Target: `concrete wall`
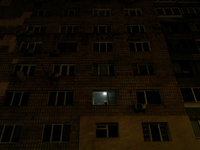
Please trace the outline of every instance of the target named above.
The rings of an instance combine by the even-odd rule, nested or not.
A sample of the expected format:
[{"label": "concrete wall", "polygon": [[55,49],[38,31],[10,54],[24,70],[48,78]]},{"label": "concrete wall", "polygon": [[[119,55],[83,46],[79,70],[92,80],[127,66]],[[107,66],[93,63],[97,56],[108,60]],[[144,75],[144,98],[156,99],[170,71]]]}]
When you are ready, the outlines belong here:
[{"label": "concrete wall", "polygon": [[[79,146],[80,150],[147,150],[145,149],[152,150],[190,150],[199,149],[200,141],[195,139],[192,127],[190,122],[188,116],[81,116],[80,121],[80,125]],[[144,142],[142,126],[142,122],[166,122],[168,123],[170,135],[172,140],[163,142],[159,141],[160,142]],[[119,122],[119,138],[96,138],[96,124],[101,122]]]}]

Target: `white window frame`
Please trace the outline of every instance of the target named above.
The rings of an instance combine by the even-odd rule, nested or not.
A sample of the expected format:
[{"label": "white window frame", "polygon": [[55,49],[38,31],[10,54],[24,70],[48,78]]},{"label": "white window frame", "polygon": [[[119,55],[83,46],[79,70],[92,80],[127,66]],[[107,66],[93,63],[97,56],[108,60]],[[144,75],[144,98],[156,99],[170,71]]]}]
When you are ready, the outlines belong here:
[{"label": "white window frame", "polygon": [[138,75],[139,74],[140,76],[140,70],[139,66],[144,65],[146,66],[148,75],[152,75],[149,73],[149,67],[147,66],[152,65],[154,71],[154,75],[155,73],[154,65],[152,64],[137,64]]},{"label": "white window frame", "polygon": [[[101,43],[105,43],[106,45],[106,52],[108,52],[108,48],[107,43],[111,43],[113,47],[113,52],[114,50],[114,46],[113,42],[95,42],[92,44],[97,43],[99,44],[99,52],[101,52],[101,45],[100,47]],[[93,50],[94,52],[94,49]]]},{"label": "white window frame", "polygon": [[148,51],[144,51],[144,48],[143,43],[148,43],[149,48],[149,52],[151,52],[150,42],[148,41],[135,41],[137,42],[132,42],[130,43],[134,43],[135,48],[136,52],[138,52],[137,48],[136,43],[141,43],[142,47],[142,52],[146,52]]},{"label": "white window frame", "polygon": [[61,76],[62,72],[62,68],[63,66],[67,66],[67,75],[65,76],[69,76],[70,66],[74,66],[75,68],[75,64],[56,64],[53,66],[53,72],[55,70],[55,66],[57,65],[61,65],[60,66],[59,76]]},{"label": "white window frame", "polygon": [[[108,126],[110,125],[114,125],[115,124],[118,128],[118,134],[119,132],[119,127],[118,123],[96,123],[96,124],[96,130],[100,129],[98,130],[105,129],[107,133],[107,136],[104,138],[110,138],[109,135],[109,131]],[[97,128],[97,126],[104,126],[106,127],[98,128]],[[97,137],[95,138],[100,138],[98,137]],[[97,136],[97,135],[96,134],[96,136]],[[118,135],[118,137],[119,137],[119,136]]]},{"label": "white window frame", "polygon": [[[12,99],[10,103],[10,106],[12,106],[13,100],[14,100],[14,97],[16,93],[21,93],[21,97],[20,97],[20,100],[18,106],[21,106],[21,101],[22,101],[23,95],[25,93],[24,91],[8,91],[7,93],[13,93]],[[27,91],[26,92],[27,92]]]},{"label": "white window frame", "polygon": [[[13,135],[15,130],[15,126],[20,125],[22,124],[5,124],[4,126],[3,124],[3,129],[1,134],[0,137],[0,143],[15,143],[17,142],[12,142]],[[9,142],[1,142],[6,125],[7,126],[13,126],[12,132],[10,138]]]},{"label": "white window frame", "polygon": [[[38,10],[37,12],[37,16],[40,17],[41,17],[44,16],[43,17],[47,14],[45,13],[49,10]],[[41,16],[38,16],[40,11],[43,11],[43,15]]]},{"label": "white window frame", "polygon": [[[156,8],[156,11],[158,9],[162,9],[164,13],[164,17],[165,16],[172,16],[173,15],[174,16],[182,16],[183,13],[182,12],[180,9],[181,8],[175,7],[166,7],[164,8]],[[168,15],[166,15],[165,9],[171,9],[172,15]],[[173,9],[178,9],[180,13],[179,15],[175,15],[173,11]],[[159,16],[163,16],[163,15],[159,15],[158,13]]]},{"label": "white window frame", "polygon": [[34,48],[30,50],[35,51],[36,45],[37,44],[42,44],[44,42],[40,42],[28,43],[22,42],[20,47],[20,51],[21,49],[23,44],[27,44],[26,50],[27,49],[29,49],[29,45],[32,44],[34,44]]},{"label": "white window frame", "polygon": [[101,75],[100,69],[101,65],[106,65],[107,67],[107,71],[108,75],[110,75],[109,66],[109,65],[113,65],[114,66],[113,64],[98,64],[98,75]]},{"label": "white window frame", "polygon": [[74,92],[72,91],[50,91],[49,96],[51,92],[56,92],[56,95],[55,106],[57,106],[58,93],[62,92],[63,93],[64,92],[65,93],[64,100],[64,104],[61,106],[65,106],[66,104],[66,99],[67,101],[66,97],[68,92]]},{"label": "white window frame", "polygon": [[[188,13],[185,15],[189,14],[194,15],[192,14],[191,13],[189,9],[193,9],[193,12],[196,14],[198,14],[195,9],[199,9],[200,12],[200,8],[188,7],[183,7],[186,8]],[[181,14],[184,14],[183,8],[181,8],[181,9],[183,13]]]},{"label": "white window frame", "polygon": [[[192,92],[193,96],[193,97],[195,101],[190,101],[193,102],[198,102],[196,103],[200,102],[200,101],[197,101],[196,94],[195,96],[194,89],[200,89],[200,87],[183,87],[186,88],[190,88]],[[189,103],[186,101],[186,102],[184,101],[185,103]],[[183,88],[182,87],[182,89],[183,89]]]},{"label": "white window frame", "polygon": [[107,16],[106,13],[106,11],[109,11],[109,15],[108,16],[110,16],[111,14],[111,13],[110,9],[94,9],[93,11],[93,15],[94,17],[96,13],[96,16],[99,16],[99,11],[104,11],[104,16]]},{"label": "white window frame", "polygon": [[[195,39],[195,41],[199,51],[200,52],[200,39]],[[199,44],[197,43],[198,41],[199,43]]]},{"label": "white window frame", "polygon": [[[27,31],[30,31],[34,32],[35,30],[35,28],[39,28],[38,34],[39,33],[41,32],[41,28],[44,27],[46,27],[46,25],[30,25],[28,26],[27,27]],[[29,27],[33,27],[33,30],[28,30]]]},{"label": "white window frame", "polygon": [[111,31],[112,33],[112,29],[111,25],[94,25],[93,28],[96,27],[97,27],[97,33],[99,33],[99,28],[101,27],[105,27],[105,33],[107,33],[107,26],[110,26],[111,27]]},{"label": "white window frame", "polygon": [[60,27],[60,34],[61,32],[61,28],[64,26],[66,27],[66,29],[65,33],[69,33],[66,31],[68,31],[68,27],[72,27],[72,32],[70,33],[74,33],[74,27],[78,27],[78,32],[79,30],[79,25],[62,25]]},{"label": "white window frame", "polygon": [[[114,92],[116,97],[116,90],[100,90],[102,91],[99,90],[97,91],[93,91],[92,93],[96,92],[100,92],[104,93],[105,92],[107,97],[106,100],[107,105],[117,105],[117,98],[116,100],[116,104],[109,104],[108,92]],[[93,106],[94,104],[94,95],[93,97]],[[103,105],[94,105],[97,106],[105,106]]]},{"label": "white window frame", "polygon": [[126,9],[124,10],[124,14],[125,16],[127,12],[128,16],[132,16],[130,15],[130,11],[135,11],[136,16],[138,16],[138,12],[136,11],[140,11],[141,17],[143,15],[142,12],[142,10],[138,8],[139,9]]},{"label": "white window frame", "polygon": [[[42,138],[43,140],[44,133],[45,125],[51,125],[51,130],[50,141],[48,142],[55,143],[65,143],[67,142],[62,142],[63,130],[64,125],[72,125],[69,123],[65,123],[67,124],[44,124],[43,127],[43,134]],[[60,141],[54,141],[56,142],[52,141],[53,133],[53,131],[54,125],[61,125],[61,130]]]},{"label": "white window frame", "polygon": [[[25,75],[29,76],[30,70],[32,66],[38,67],[36,66],[38,65],[30,64],[20,64],[22,65],[17,65],[14,67],[19,66],[21,66],[21,69],[18,71],[22,71],[23,69],[23,67],[28,66],[27,74]],[[15,70],[15,69],[14,68],[14,70]],[[35,70],[36,70],[36,69],[35,68]],[[34,73],[35,75],[35,72]]]},{"label": "white window frame", "polygon": [[71,10],[72,12],[73,10],[73,16],[77,16],[74,14],[76,14],[76,10],[79,10],[80,13],[80,10],[78,9],[68,9],[70,10],[65,10],[63,11],[68,11],[68,16],[71,16],[69,15]]},{"label": "white window frame", "polygon": [[145,25],[126,25],[130,27],[130,31],[132,31],[129,33],[134,33],[132,30],[132,26],[138,26],[139,28],[139,33],[141,33],[141,28],[142,26],[145,33],[146,31]]},{"label": "white window frame", "polygon": [[199,24],[200,26],[200,23],[194,23],[195,29],[196,31],[200,31],[200,30],[198,30],[196,25]]},{"label": "white window frame", "polygon": [[[170,138],[169,134],[170,136],[169,132],[168,125],[167,123],[144,123],[141,125],[148,125],[149,134],[150,138],[150,141],[153,141],[152,136],[151,129],[150,125],[158,125],[159,132],[160,138],[161,140],[159,141],[163,141],[162,135],[160,127],[160,125],[163,126],[163,125],[167,128],[167,132],[166,130],[169,140],[170,141],[171,141]],[[157,142],[157,141],[156,140],[156,142]]]},{"label": "white window frame", "polygon": [[[145,104],[148,105],[162,105],[162,100],[160,92],[160,90],[137,90],[136,93],[139,92],[143,92],[145,100]],[[148,100],[146,94],[146,92],[151,92],[149,91],[154,91],[159,92],[161,103],[159,104],[148,104]]]}]

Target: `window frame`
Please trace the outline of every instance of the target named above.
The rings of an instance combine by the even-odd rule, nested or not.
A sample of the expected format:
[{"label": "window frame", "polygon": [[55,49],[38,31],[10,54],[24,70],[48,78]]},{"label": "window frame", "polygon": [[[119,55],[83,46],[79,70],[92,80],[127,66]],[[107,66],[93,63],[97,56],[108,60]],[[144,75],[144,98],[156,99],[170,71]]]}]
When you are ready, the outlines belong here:
[{"label": "window frame", "polygon": [[[97,52],[101,52],[102,52],[101,49],[101,43],[105,43],[106,45],[106,51],[104,52],[113,52],[114,50],[114,46],[113,42],[109,42],[111,41],[107,42],[106,41],[104,42],[93,42],[93,52],[96,52],[98,51],[94,51],[94,44],[97,43],[99,44],[99,51]],[[112,49],[113,47],[112,51],[108,51],[108,47],[107,44],[110,43],[112,44]]]},{"label": "window frame", "polygon": [[26,50],[27,49],[29,49],[29,45],[32,44],[34,44],[34,49],[33,47],[32,51],[35,52],[35,49],[37,44],[41,44],[42,47],[43,42],[39,42],[29,43],[22,42],[20,46],[20,52],[24,52],[21,50],[23,44],[27,44]]},{"label": "window frame", "polygon": [[[111,16],[111,11],[112,10],[108,9],[104,8],[106,9],[93,9],[93,16],[100,16],[98,17]],[[104,15],[102,16],[99,15],[99,11],[104,11]],[[107,10],[109,12],[108,16],[107,14]],[[96,14],[97,15],[95,15],[95,14]]]},{"label": "window frame", "polygon": [[[195,101],[184,101],[185,104],[186,103],[195,103],[193,102],[198,103],[200,102],[200,101],[197,101],[197,98],[195,94],[194,89],[200,89],[200,87],[181,87],[180,90],[181,91],[181,89],[188,89],[189,88],[192,92],[193,97]],[[182,93],[182,91],[181,93],[183,100],[184,100]]]},{"label": "window frame", "polygon": [[[94,90],[93,92],[92,90],[92,95],[93,99],[92,104],[94,106],[105,106],[110,105],[108,106],[113,106],[117,105],[117,94],[116,90]],[[95,102],[93,93],[95,92],[103,92],[101,93],[106,92],[107,93],[106,98],[106,104],[104,105],[95,105],[94,102]],[[115,94],[115,100],[116,104],[109,104],[109,100],[108,95],[109,92],[114,92]]]},{"label": "window frame", "polygon": [[[110,25],[94,25],[93,28],[93,33],[97,34],[96,33],[94,28],[97,27],[97,33],[104,34],[105,33],[112,33],[112,26]],[[103,27],[105,28],[105,31],[102,33],[98,30],[100,29],[98,28]],[[110,26],[111,32],[108,32],[108,26]]]},{"label": "window frame", "polygon": [[[130,52],[151,52],[151,50],[150,41],[136,41],[134,42],[130,42],[133,43],[134,43],[135,49],[137,51],[131,51],[131,50],[130,48]],[[149,51],[144,51],[144,48],[143,43],[147,43],[149,48]],[[138,51],[138,49],[136,43],[141,43],[142,49],[142,51]],[[130,44],[131,43],[129,43],[129,44]]]},{"label": "window frame", "polygon": [[[2,132],[0,135],[0,142],[1,144],[6,143],[19,143],[17,142],[12,142],[13,137],[15,130],[16,126],[20,126],[19,125],[22,127],[23,124],[6,124],[2,124],[3,127]],[[9,142],[2,142],[2,138],[4,134],[5,128],[7,126],[12,126],[13,127],[12,132],[10,137]],[[21,129],[20,132],[21,134]]]},{"label": "window frame", "polygon": [[[200,14],[200,13],[197,13],[195,9],[199,9],[200,12],[200,8],[191,7],[182,7],[181,9],[181,13],[184,15],[196,15]],[[184,13],[184,12],[183,8],[186,8],[187,9],[187,13]],[[194,13],[194,14],[190,12],[189,8],[190,9],[192,9]]]},{"label": "window frame", "polygon": [[[74,41],[60,42],[58,40],[57,44],[56,48],[57,46],[57,49],[61,50],[59,51],[61,52],[77,52],[78,48],[78,41]],[[59,42],[61,44],[67,44],[65,45],[72,43],[76,43],[76,49],[73,49],[73,51],[69,50],[71,51],[66,51],[66,48],[64,51],[61,49],[58,48],[58,46]]]},{"label": "window frame", "polygon": [[67,66],[67,75],[65,76],[69,76],[70,68],[70,66],[74,66],[74,73],[75,75],[75,71],[76,65],[74,64],[57,64],[53,65],[53,74],[55,71],[55,66],[58,65],[60,66],[59,75],[60,76],[62,76],[62,68],[63,66]]},{"label": "window frame", "polygon": [[[63,123],[65,124],[43,124],[43,128],[42,139],[42,143],[69,143],[70,141],[71,140],[67,141],[62,142],[64,141],[62,141],[63,135],[63,131],[64,125],[70,125],[70,131],[71,129],[71,123]],[[60,141],[52,141],[53,135],[53,133],[54,125],[61,125],[61,126]],[[50,141],[46,142],[43,142],[44,134],[44,130],[46,125],[51,125],[51,130]],[[70,132],[69,134],[69,139],[70,137]]]},{"label": "window frame", "polygon": [[[98,122],[97,124],[96,122],[96,133],[98,129],[99,130],[105,129],[106,131],[106,137],[97,137],[97,133],[96,136],[96,138],[119,138],[119,123],[115,122],[111,123],[102,123]],[[109,126],[115,126],[113,125],[117,126],[117,130],[118,136],[116,137],[109,137]],[[103,128],[97,128],[97,126],[106,126],[105,128],[101,127]]]},{"label": "window frame", "polygon": [[[160,16],[182,16],[183,14],[180,8],[176,7],[163,7],[165,8],[161,7],[163,8],[156,8],[157,15]],[[165,9],[170,9],[172,14],[173,15],[166,15]],[[162,10],[164,14],[163,15],[159,15],[157,10],[159,9],[163,9]],[[173,9],[178,9],[180,14],[176,15],[174,13]]]},{"label": "window frame", "polygon": [[32,66],[35,66],[35,70],[33,76],[34,76],[36,71],[37,65],[35,64],[17,64],[14,69],[13,74],[14,74],[15,69],[17,66],[21,66],[20,70],[18,71],[22,71],[24,66],[28,66],[27,74],[24,75],[29,76],[30,70]]},{"label": "window frame", "polygon": [[[55,105],[49,105],[49,98],[48,99],[48,106],[69,106],[73,105],[73,101],[71,105],[66,105],[67,97],[67,93],[70,92],[75,93],[72,91],[51,91],[49,92],[49,96],[50,98],[50,93],[52,92],[56,92],[56,94]],[[58,99],[58,93],[61,93],[59,92],[64,92],[65,93],[64,100],[64,104],[62,105],[57,105]]]},{"label": "window frame", "polygon": [[[78,33],[79,31],[80,26],[78,25],[61,25],[60,28],[59,33],[68,33],[69,35],[68,28],[68,27],[72,27],[72,32],[70,33]],[[78,27],[78,32],[74,32],[74,27]],[[61,32],[62,27],[63,27],[67,28],[65,30],[65,32]]]},{"label": "window frame", "polygon": [[[63,11],[63,16],[74,17],[76,16],[80,16],[80,9],[67,9],[69,10],[66,9],[64,10]],[[73,15],[72,16],[70,15],[70,11],[73,11]],[[78,12],[78,15],[76,15],[76,12]],[[66,10],[67,12],[68,13],[65,12]],[[66,16],[66,14],[67,14],[67,15]]]},{"label": "window frame", "polygon": [[[156,75],[154,64],[141,64],[137,64],[137,67],[138,75],[141,75],[140,71],[140,67],[138,66],[145,65],[147,70],[146,69],[148,77],[150,75]],[[149,69],[149,65],[150,65],[154,68],[153,69],[154,74],[150,74]]]},{"label": "window frame", "polygon": [[[137,33],[135,34],[140,33],[145,33],[146,31],[145,25],[127,25],[125,26],[130,28],[130,32],[128,32],[128,29],[127,32],[128,33]],[[139,28],[139,32],[133,32],[132,29],[133,26],[137,26]],[[141,32],[141,26],[143,28],[144,32]]]},{"label": "window frame", "polygon": [[200,39],[195,39],[196,44],[199,51],[200,53]]},{"label": "window frame", "polygon": [[[137,92],[143,92],[145,101],[146,106],[147,105],[163,105],[163,101],[161,95],[160,90],[136,90],[136,95],[137,97]],[[148,101],[147,97],[146,92],[151,92],[149,91],[159,92],[160,102],[162,103],[158,104],[149,104]],[[138,99],[137,98],[137,100],[138,100]]]},{"label": "window frame", "polygon": [[[142,13],[142,9],[138,8],[139,9],[124,9],[124,16],[133,16],[131,15],[130,15],[130,11],[135,11],[135,15],[136,14],[135,16],[140,16],[144,15]],[[138,15],[138,10],[140,13],[140,15]],[[129,15],[126,15],[127,14]]]},{"label": "window frame", "polygon": [[[36,16],[39,17],[46,17],[46,15],[47,17],[46,12],[51,12],[49,10],[37,10],[37,12]],[[39,13],[42,11],[43,11],[43,15],[41,16],[39,16]]]},{"label": "window frame", "polygon": [[[148,126],[149,136],[149,141],[145,141],[145,140],[144,138],[144,142],[166,142],[171,141],[170,131],[169,130],[169,126],[167,122],[163,122],[159,123],[155,122],[142,122],[142,126],[143,134],[144,137],[144,133],[143,126],[146,125]],[[160,138],[160,141],[153,141],[151,129],[150,125],[158,125],[159,134]],[[167,134],[169,140],[167,141],[163,141],[163,139],[161,131],[160,126],[165,126]]]},{"label": "window frame", "polygon": [[[35,34],[44,34],[42,33],[41,32],[41,28],[44,27],[45,27],[45,29],[44,33],[46,33],[46,25],[29,25],[28,24],[27,29],[26,31],[30,31],[33,32],[34,35]],[[34,33],[35,32],[35,28],[39,28],[38,32],[36,33]],[[29,30],[29,27],[33,27],[33,30]]]}]

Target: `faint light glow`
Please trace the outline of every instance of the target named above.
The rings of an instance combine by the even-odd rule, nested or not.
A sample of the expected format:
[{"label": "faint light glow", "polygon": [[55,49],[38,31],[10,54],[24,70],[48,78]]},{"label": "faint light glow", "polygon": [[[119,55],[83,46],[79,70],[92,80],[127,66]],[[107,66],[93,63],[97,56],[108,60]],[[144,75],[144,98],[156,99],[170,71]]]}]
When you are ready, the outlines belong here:
[{"label": "faint light glow", "polygon": [[107,95],[107,92],[103,92],[103,95]]}]

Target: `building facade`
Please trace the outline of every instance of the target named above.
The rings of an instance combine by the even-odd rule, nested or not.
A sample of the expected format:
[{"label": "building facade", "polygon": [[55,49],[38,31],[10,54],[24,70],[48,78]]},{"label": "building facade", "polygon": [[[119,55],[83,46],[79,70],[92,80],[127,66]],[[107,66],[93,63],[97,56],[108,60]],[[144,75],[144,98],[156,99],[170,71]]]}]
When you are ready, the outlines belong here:
[{"label": "building facade", "polygon": [[5,150],[13,149],[48,150],[103,150],[142,150],[146,149],[157,150],[190,150],[199,149],[200,143],[200,103],[200,8],[200,0],[99,0],[95,1],[87,0],[0,0],[0,58],[1,62],[0,73],[0,149]]}]

